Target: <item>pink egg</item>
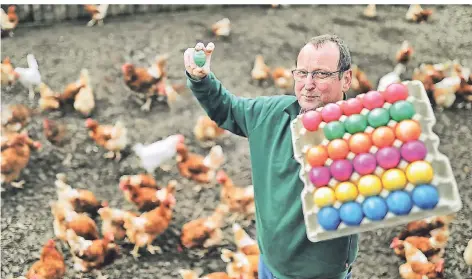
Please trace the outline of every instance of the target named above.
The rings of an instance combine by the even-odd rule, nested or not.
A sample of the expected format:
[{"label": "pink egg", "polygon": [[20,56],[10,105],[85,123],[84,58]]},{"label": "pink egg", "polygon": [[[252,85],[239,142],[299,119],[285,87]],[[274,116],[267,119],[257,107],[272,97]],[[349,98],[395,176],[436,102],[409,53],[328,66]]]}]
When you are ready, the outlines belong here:
[{"label": "pink egg", "polygon": [[361,153],[356,156],[353,160],[353,165],[355,170],[361,175],[363,175],[372,174],[375,170],[377,166],[377,162],[375,156],[369,153]]},{"label": "pink egg", "polygon": [[384,102],[384,98],[380,92],[376,91],[370,91],[368,92],[367,92],[362,100],[363,106],[370,110],[371,110],[375,108],[379,108],[383,106]]},{"label": "pink egg", "polygon": [[341,107],[338,105],[333,103],[329,103],[322,109],[321,114],[323,121],[324,121],[328,123],[329,122],[338,120],[341,117],[342,113]]},{"label": "pink egg", "polygon": [[350,161],[345,159],[343,160],[337,160],[333,162],[330,166],[330,171],[333,177],[339,181],[348,181],[351,176],[353,171],[353,167]]},{"label": "pink egg", "polygon": [[331,178],[330,171],[328,167],[318,167],[312,168],[309,174],[310,181],[318,188],[321,187],[328,185],[329,181]]},{"label": "pink egg", "polygon": [[383,93],[383,96],[387,103],[394,103],[401,100],[406,100],[408,96],[408,88],[404,84],[398,83],[394,83],[387,86],[387,87]]},{"label": "pink egg", "polygon": [[388,169],[394,168],[399,164],[401,157],[400,151],[397,148],[393,147],[385,147],[380,149],[379,149],[376,154],[376,159],[379,166],[387,170]]},{"label": "pink egg", "polygon": [[352,98],[350,99],[349,99],[342,104],[341,107],[345,115],[348,116],[355,114],[360,114],[361,110],[362,112],[363,107],[362,103],[360,99]]},{"label": "pink egg", "polygon": [[320,123],[322,122],[322,118],[320,113],[316,111],[310,111],[308,112],[307,112],[303,115],[302,120],[303,125],[305,128],[306,129],[310,131],[316,131],[318,128]]}]

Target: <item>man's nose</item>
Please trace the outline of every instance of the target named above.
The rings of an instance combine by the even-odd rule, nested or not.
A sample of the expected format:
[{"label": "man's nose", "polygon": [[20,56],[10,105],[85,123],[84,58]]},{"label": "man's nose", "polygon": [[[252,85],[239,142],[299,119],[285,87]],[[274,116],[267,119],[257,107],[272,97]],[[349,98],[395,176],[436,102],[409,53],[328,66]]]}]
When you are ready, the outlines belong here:
[{"label": "man's nose", "polygon": [[305,80],[305,86],[304,86],[307,91],[311,91],[311,90],[315,89],[315,83],[312,77],[310,76],[312,75],[308,75],[308,76]]}]

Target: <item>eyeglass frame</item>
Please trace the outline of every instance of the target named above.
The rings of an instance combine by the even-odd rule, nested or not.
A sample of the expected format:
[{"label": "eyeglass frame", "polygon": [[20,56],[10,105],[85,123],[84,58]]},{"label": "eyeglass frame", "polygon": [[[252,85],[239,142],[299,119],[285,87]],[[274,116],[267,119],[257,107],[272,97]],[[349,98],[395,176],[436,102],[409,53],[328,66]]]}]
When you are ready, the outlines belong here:
[{"label": "eyeglass frame", "polygon": [[[310,72],[306,71],[305,70],[306,74],[305,78],[308,77],[308,74],[311,74],[312,79],[314,79],[314,75],[317,73],[322,73],[327,74],[329,75],[324,78],[320,78],[318,79],[325,80],[333,76],[334,74],[339,73],[343,73],[349,70],[350,68],[346,69],[341,69],[337,71],[329,72],[321,70],[317,70]],[[295,81],[299,81],[304,80],[302,79],[297,80],[295,77],[294,72],[297,71],[303,71],[304,70],[294,69],[291,71],[293,79],[294,78]],[[340,79],[341,77],[341,75],[337,75],[339,76]]]}]

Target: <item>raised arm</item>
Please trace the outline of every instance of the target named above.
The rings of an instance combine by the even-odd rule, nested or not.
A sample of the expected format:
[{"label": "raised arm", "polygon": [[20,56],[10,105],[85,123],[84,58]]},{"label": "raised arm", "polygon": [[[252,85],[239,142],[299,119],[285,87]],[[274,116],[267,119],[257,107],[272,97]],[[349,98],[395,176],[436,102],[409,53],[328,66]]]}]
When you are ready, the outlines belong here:
[{"label": "raised arm", "polygon": [[[210,59],[214,46],[211,42],[205,49],[200,42],[195,48],[188,48],[184,55],[187,80],[187,84],[195,96],[210,118],[217,123],[220,127],[240,136],[248,137],[250,132],[263,120],[268,108],[268,97],[246,98],[238,97],[229,92],[221,83],[210,70]],[[193,60],[194,50],[204,50],[207,54],[205,65],[198,67]]]}]

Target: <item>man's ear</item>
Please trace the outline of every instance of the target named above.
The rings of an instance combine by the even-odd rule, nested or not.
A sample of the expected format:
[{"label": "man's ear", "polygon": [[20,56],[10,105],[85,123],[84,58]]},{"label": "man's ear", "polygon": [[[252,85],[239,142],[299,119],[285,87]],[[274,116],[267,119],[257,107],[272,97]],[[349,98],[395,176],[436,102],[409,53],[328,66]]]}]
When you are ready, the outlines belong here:
[{"label": "man's ear", "polygon": [[347,92],[350,88],[352,79],[352,70],[350,69],[344,73],[342,77],[342,90],[343,92]]}]

